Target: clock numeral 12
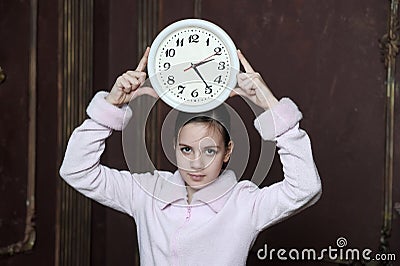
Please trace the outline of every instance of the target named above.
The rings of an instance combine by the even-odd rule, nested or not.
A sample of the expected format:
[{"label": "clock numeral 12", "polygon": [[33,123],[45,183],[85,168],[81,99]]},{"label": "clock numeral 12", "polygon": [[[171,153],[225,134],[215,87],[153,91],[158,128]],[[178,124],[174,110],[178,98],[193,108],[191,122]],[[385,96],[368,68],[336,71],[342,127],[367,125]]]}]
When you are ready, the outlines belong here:
[{"label": "clock numeral 12", "polygon": [[190,35],[189,38],[189,43],[193,43],[191,42],[195,43],[198,43],[199,41],[199,35],[197,34],[192,34],[194,35]]}]

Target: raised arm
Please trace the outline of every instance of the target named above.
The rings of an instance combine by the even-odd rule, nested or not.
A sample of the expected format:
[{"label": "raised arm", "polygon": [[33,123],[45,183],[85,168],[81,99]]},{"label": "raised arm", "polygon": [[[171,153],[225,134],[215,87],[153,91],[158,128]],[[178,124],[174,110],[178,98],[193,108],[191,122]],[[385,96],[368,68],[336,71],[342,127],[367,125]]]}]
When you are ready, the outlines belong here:
[{"label": "raised arm", "polygon": [[238,53],[239,58],[246,72],[238,74],[238,85],[240,86],[233,91],[232,96],[238,94],[249,99],[265,110],[254,122],[256,128],[264,140],[272,141],[276,141],[279,156],[283,167],[284,179],[280,182],[274,184],[270,186],[259,189],[255,184],[249,183],[242,195],[246,197],[244,200],[247,204],[251,220],[258,232],[298,212],[316,202],[319,198],[321,194],[321,181],[313,159],[310,140],[306,132],[298,127],[300,122],[302,115],[295,103],[288,98],[284,98],[279,101],[277,100],[259,74],[255,72],[241,52]]},{"label": "raised arm", "polygon": [[143,57],[135,71],[129,71],[118,77],[110,93],[106,92],[100,92],[95,95],[87,109],[87,113],[90,118],[86,120],[78,127],[73,132],[69,140],[62,165],[60,169],[60,175],[67,183],[86,196],[91,198],[105,205],[129,214],[133,216],[134,202],[133,197],[135,185],[134,177],[127,171],[120,171],[106,167],[100,164],[100,159],[105,147],[105,140],[111,135],[113,130],[122,130],[129,120],[132,115],[131,111],[127,105],[130,100],[140,95],[145,94],[155,96],[155,92],[150,88],[143,88],[139,86],[144,83],[146,75],[143,71],[146,65],[149,50],[147,49]]}]

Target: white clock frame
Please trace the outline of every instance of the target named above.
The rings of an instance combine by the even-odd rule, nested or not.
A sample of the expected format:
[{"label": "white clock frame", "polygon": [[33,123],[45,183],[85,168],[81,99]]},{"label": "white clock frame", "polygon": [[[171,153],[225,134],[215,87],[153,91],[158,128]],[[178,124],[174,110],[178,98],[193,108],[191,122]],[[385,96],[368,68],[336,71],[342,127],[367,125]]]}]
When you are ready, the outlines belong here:
[{"label": "white clock frame", "polygon": [[[204,112],[215,108],[224,102],[229,97],[232,88],[236,87],[237,79],[236,75],[239,71],[240,66],[236,47],[229,35],[221,28],[215,24],[205,20],[197,19],[185,19],[173,23],[168,26],[159,33],[151,45],[148,61],[148,74],[153,87],[162,100],[175,109],[186,112],[195,113]],[[186,28],[201,28],[211,32],[223,42],[228,52],[231,64],[230,69],[231,67],[230,75],[226,86],[220,94],[209,102],[196,105],[190,105],[183,102],[178,102],[170,97],[170,94],[166,93],[162,86],[157,79],[156,64],[156,54],[159,47],[165,39],[173,32]]]}]

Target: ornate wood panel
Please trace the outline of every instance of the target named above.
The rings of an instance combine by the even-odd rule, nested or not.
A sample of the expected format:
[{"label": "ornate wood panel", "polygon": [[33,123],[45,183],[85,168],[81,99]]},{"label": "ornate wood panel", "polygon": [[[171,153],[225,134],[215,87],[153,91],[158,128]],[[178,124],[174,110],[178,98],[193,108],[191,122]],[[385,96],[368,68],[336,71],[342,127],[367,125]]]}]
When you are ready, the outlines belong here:
[{"label": "ornate wood panel", "polygon": [[[64,151],[69,137],[73,130],[77,126],[84,120],[86,107],[93,93],[92,87],[93,51],[93,0],[78,1],[74,0],[60,0],[59,29],[59,85],[59,106],[61,115],[59,119],[59,142],[60,150]],[[64,182],[60,180],[58,188],[58,195],[56,245],[56,265],[90,265],[91,225],[91,201],[77,192]]]},{"label": "ornate wood panel", "polygon": [[[0,45],[0,97],[2,101],[0,108],[0,119],[2,129],[0,135],[0,237],[0,255],[12,255],[32,249],[35,243],[36,233],[34,225],[35,205],[36,137],[36,110],[37,87],[36,83],[37,69],[37,0],[7,3],[4,1],[0,1],[0,20],[2,41]],[[18,19],[11,10],[20,10]],[[19,19],[19,24],[14,20]]]}]

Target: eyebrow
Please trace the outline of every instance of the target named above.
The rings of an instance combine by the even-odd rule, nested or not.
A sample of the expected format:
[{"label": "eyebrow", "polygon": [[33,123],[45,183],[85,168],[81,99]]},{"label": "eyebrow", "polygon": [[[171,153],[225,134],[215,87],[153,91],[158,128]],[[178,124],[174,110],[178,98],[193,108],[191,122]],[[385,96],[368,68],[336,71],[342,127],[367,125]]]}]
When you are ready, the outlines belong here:
[{"label": "eyebrow", "polygon": [[[212,145],[210,146],[202,147],[206,149],[209,148],[218,148],[219,150],[220,146],[216,145]],[[192,148],[192,146],[182,143],[177,144],[180,146],[184,146]]]}]

